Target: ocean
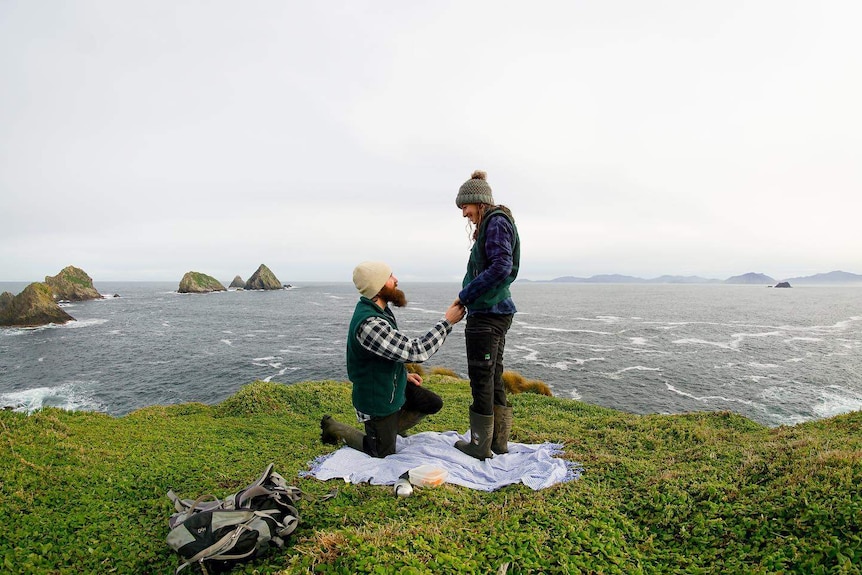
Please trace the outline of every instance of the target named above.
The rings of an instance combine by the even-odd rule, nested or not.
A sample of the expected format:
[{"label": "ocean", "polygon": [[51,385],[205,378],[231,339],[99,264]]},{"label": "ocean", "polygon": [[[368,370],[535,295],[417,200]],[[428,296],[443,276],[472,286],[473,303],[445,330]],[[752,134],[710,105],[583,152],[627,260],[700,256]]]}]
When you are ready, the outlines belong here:
[{"label": "ocean", "polygon": [[[862,409],[862,287],[806,287],[782,289],[743,285],[635,285],[516,282],[511,289],[519,311],[507,338],[505,367],[547,384],[556,396],[640,414],[730,410],[769,426],[798,423]],[[94,282],[106,299],[68,304],[64,307],[77,321],[65,325],[25,329],[0,328],[0,405],[27,412],[46,406],[98,411],[120,416],[145,406],[191,402],[217,403],[256,379],[287,383],[324,379],[346,380],[344,357],[346,330],[357,296],[351,283],[309,283],[278,291],[234,291],[206,294],[177,294],[178,282]],[[456,283],[400,283],[410,303],[395,311],[401,330],[417,337],[435,322],[458,293]],[[447,367],[466,377],[462,321],[426,367]],[[26,283],[0,283],[0,291],[21,292]]]}]

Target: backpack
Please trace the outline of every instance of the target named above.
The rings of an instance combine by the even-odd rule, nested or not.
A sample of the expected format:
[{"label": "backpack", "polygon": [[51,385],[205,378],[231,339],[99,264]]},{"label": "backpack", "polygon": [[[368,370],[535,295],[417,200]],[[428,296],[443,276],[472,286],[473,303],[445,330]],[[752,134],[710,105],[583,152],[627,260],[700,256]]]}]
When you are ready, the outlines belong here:
[{"label": "backpack", "polygon": [[171,489],[166,496],[174,503],[176,511],[168,520],[170,531],[167,537],[167,544],[179,554],[181,562],[175,573],[192,564],[197,564],[205,575],[228,570],[238,563],[247,561],[263,553],[272,546],[282,547],[288,537],[298,526],[299,514],[294,504],[301,498],[302,492],[298,488],[287,485],[283,477],[273,471],[271,463],[256,481],[244,489],[221,500],[211,495],[204,495],[195,500],[180,499]]}]

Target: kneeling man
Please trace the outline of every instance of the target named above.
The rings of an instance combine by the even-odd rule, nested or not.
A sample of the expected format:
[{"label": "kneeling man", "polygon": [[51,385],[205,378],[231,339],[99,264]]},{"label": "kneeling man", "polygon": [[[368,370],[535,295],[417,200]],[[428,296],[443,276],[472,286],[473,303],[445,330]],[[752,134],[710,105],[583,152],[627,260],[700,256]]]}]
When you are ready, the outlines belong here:
[{"label": "kneeling man", "polygon": [[321,439],[324,443],[337,444],[342,440],[351,447],[374,457],[383,457],[395,453],[396,436],[416,424],[426,415],[438,412],[442,407],[442,399],[436,394],[422,387],[422,378],[417,374],[407,373],[404,363],[422,363],[432,356],[442,345],[454,324],[463,319],[466,309],[457,302],[450,306],[443,317],[424,336],[411,338],[398,331],[395,317],[389,306],[402,307],[406,304],[405,293],[397,288],[398,281],[387,264],[380,262],[362,262],[353,271],[353,282],[361,295],[350,323],[347,340],[347,372],[352,385],[352,402],[359,421],[364,423],[365,433],[349,425],[338,422],[327,414],[321,421]]}]

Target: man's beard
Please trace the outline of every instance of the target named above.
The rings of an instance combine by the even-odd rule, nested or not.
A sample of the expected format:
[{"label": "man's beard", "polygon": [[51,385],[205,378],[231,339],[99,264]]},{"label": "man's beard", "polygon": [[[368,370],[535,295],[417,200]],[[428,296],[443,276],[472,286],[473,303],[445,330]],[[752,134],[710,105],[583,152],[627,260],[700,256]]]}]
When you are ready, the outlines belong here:
[{"label": "man's beard", "polygon": [[396,307],[404,307],[407,303],[406,297],[403,291],[395,287],[389,288],[384,286],[379,293],[379,296],[388,303]]}]

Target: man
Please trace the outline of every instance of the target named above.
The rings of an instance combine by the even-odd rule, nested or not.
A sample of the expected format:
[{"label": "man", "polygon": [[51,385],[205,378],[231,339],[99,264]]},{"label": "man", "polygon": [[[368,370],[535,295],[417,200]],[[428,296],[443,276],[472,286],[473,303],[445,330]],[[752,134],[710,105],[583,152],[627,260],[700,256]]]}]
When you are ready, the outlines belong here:
[{"label": "man", "polygon": [[422,363],[432,356],[442,345],[453,326],[464,317],[466,309],[458,303],[453,303],[442,318],[424,336],[411,338],[398,331],[395,317],[389,306],[402,307],[407,303],[404,292],[398,289],[398,281],[387,264],[380,262],[362,262],[353,271],[353,282],[361,296],[350,323],[347,340],[347,372],[353,385],[352,402],[359,421],[364,423],[365,433],[351,426],[338,422],[326,414],[321,421],[321,439],[324,443],[337,444],[342,440],[351,447],[375,457],[383,457],[395,453],[396,436],[415,425],[426,415],[438,412],[442,407],[442,399],[436,394],[421,387],[422,379],[418,374],[407,373],[404,363]]}]

